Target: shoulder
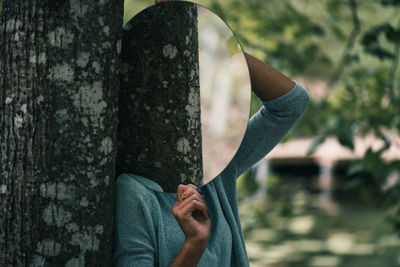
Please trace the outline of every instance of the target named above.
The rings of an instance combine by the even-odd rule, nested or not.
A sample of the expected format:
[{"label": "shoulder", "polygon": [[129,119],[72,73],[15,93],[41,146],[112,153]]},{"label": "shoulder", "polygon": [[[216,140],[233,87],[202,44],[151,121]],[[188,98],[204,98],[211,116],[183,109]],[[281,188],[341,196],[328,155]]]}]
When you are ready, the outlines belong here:
[{"label": "shoulder", "polygon": [[126,200],[145,203],[149,205],[152,203],[148,201],[154,198],[154,193],[140,181],[140,178],[132,174],[124,173],[119,175],[116,182],[116,193],[117,199],[121,200],[125,199]]},{"label": "shoulder", "polygon": [[144,185],[143,185],[138,181],[134,175],[125,173],[122,173],[122,174],[118,176],[116,183],[116,188],[117,192],[119,191],[123,192],[127,191],[131,191],[140,192],[145,190],[146,189]]},{"label": "shoulder", "polygon": [[154,192],[145,186],[132,174],[124,173],[118,176],[116,183],[116,193],[114,225],[115,225],[113,266],[153,266],[156,240],[155,238],[156,234],[157,224],[159,220],[155,212],[157,203]]}]

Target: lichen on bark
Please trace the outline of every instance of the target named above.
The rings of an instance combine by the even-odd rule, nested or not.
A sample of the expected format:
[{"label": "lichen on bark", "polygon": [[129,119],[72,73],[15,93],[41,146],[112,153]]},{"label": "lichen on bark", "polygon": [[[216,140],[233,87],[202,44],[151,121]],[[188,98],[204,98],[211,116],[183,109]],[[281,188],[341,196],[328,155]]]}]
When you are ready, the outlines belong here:
[{"label": "lichen on bark", "polygon": [[197,5],[193,3],[172,1],[156,5],[146,9],[137,15],[124,26],[122,45],[122,74],[121,78],[117,154],[117,173],[127,172],[137,174],[153,180],[160,184],[164,191],[175,192],[179,183],[192,183],[200,187],[203,180],[201,137],[199,70],[198,48]]},{"label": "lichen on bark", "polygon": [[0,26],[0,200],[0,266],[111,266],[114,186],[109,179],[115,175],[115,137],[116,133],[120,55],[118,51],[122,20],[123,0],[104,1],[102,6],[97,0],[79,1],[4,0]]}]

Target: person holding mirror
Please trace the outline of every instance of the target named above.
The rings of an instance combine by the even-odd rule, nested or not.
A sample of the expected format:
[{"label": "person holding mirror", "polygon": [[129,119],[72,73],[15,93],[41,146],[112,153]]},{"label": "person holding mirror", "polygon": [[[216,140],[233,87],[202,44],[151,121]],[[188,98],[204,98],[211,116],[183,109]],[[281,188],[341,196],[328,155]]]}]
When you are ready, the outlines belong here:
[{"label": "person holding mirror", "polygon": [[[113,261],[114,266],[245,266],[249,265],[239,218],[236,195],[236,179],[266,155],[286,134],[302,115],[309,101],[308,93],[296,82],[272,67],[245,52],[245,58],[249,68],[252,90],[263,104],[259,111],[250,118],[243,140],[235,156],[222,173],[210,182],[198,188],[193,185],[179,185],[176,194],[163,192],[156,183],[142,177],[133,177],[124,173],[117,178],[116,190],[115,221],[115,243]],[[164,1],[156,0],[156,4]]]}]

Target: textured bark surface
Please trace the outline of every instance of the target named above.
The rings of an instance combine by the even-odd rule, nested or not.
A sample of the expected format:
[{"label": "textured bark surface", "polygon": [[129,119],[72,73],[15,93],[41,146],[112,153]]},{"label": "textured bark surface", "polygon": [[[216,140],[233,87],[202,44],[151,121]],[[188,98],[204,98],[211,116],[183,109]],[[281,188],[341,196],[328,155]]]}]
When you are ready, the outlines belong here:
[{"label": "textured bark surface", "polygon": [[115,143],[117,120],[120,56],[120,38],[123,4],[122,0],[51,1],[35,0],[4,0],[1,19],[0,68],[0,229],[0,266],[110,266],[112,244],[113,184],[115,173]]},{"label": "textured bark surface", "polygon": [[117,153],[118,173],[129,172],[149,178],[160,184],[165,191],[174,193],[179,183],[192,183],[200,186],[203,180],[202,167],[200,103],[198,46],[197,5],[189,2],[177,2],[173,1],[156,5],[146,9],[137,15],[124,26],[122,42],[122,53],[121,78]]}]

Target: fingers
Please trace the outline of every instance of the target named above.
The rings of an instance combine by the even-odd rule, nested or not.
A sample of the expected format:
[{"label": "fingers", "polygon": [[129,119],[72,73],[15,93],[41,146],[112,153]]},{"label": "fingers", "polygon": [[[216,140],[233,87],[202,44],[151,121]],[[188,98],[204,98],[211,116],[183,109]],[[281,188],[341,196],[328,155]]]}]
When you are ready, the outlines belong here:
[{"label": "fingers", "polygon": [[180,185],[178,188],[177,198],[175,204],[173,204],[181,207],[185,206],[188,202],[188,200],[191,200],[196,199],[201,202],[205,203],[203,196],[197,191],[197,187],[196,187],[193,185]]},{"label": "fingers", "polygon": [[197,210],[200,211],[204,218],[208,219],[209,218],[208,215],[206,204],[204,200],[201,196],[192,195],[186,202],[182,209],[185,214],[191,213],[190,214]]},{"label": "fingers", "polygon": [[[197,187],[191,184],[187,185],[182,184],[178,186],[177,195],[177,200],[173,206],[172,209],[173,214],[182,218],[182,216],[192,216],[193,212],[197,210],[200,211],[203,217],[208,219],[208,214],[207,210],[206,203],[203,196],[197,191]],[[182,195],[184,197],[182,200]]]},{"label": "fingers", "polygon": [[197,189],[197,187],[195,185],[191,184],[186,184],[188,185],[183,184],[179,184],[178,186],[177,193],[181,193],[187,189],[190,188]]},{"label": "fingers", "polygon": [[172,212],[174,216],[180,219],[189,219],[189,217],[192,217],[193,213],[197,210],[201,212],[202,216],[207,219],[209,218],[208,215],[206,204],[204,199],[201,195],[197,194],[192,194],[192,195],[183,201],[175,203],[172,208]]},{"label": "fingers", "polygon": [[210,236],[211,222],[210,218],[208,215],[206,203],[204,198],[198,191],[196,186],[192,185],[179,185],[177,192],[177,199],[171,209],[172,213],[177,221],[180,227],[184,233],[187,241],[188,240],[194,241],[197,244],[207,244]]},{"label": "fingers", "polygon": [[195,193],[199,193],[196,186],[192,184],[184,185],[185,184],[180,184],[178,187],[176,197],[177,195],[177,200],[181,200],[183,193],[185,193],[184,197],[187,198],[192,194]]}]

